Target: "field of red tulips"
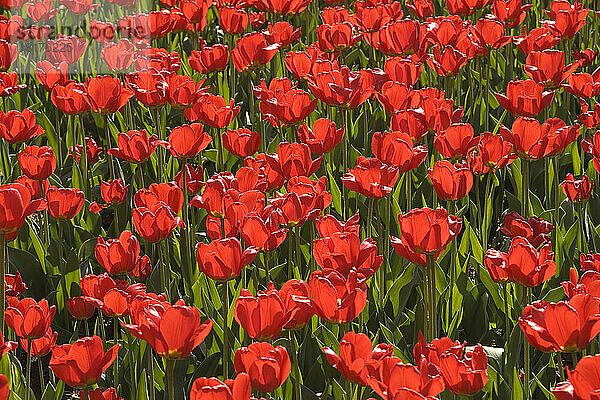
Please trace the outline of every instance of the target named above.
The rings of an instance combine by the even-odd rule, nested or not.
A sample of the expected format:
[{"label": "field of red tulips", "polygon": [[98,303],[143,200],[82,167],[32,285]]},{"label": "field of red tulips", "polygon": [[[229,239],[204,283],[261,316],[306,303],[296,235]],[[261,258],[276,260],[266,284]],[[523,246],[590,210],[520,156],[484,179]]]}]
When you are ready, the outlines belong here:
[{"label": "field of red tulips", "polygon": [[593,186],[600,184],[600,11],[598,0],[379,0],[0,0],[0,282],[0,400],[340,400],[456,400],[460,398],[511,400],[600,400],[600,196]]}]

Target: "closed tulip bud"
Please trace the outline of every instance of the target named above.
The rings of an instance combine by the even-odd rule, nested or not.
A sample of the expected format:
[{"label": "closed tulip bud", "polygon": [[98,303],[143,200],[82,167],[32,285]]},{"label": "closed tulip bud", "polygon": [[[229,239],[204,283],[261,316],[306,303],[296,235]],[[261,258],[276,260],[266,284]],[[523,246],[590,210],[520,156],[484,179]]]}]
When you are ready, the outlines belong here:
[{"label": "closed tulip bud", "polygon": [[469,149],[473,146],[477,144],[477,140],[474,136],[474,131],[471,125],[467,123],[459,123],[451,125],[443,132],[435,136],[434,143],[435,148],[439,151],[442,156],[453,161],[457,161],[466,158]]},{"label": "closed tulip bud", "polygon": [[273,284],[270,282],[269,290],[265,292],[259,291],[255,298],[248,289],[242,289],[240,295],[236,300],[234,308],[234,317],[238,323],[251,338],[257,340],[273,340],[280,336],[282,328],[289,322],[290,315]]},{"label": "closed tulip bud", "polygon": [[[56,340],[59,332],[53,332],[50,327],[45,334],[39,338],[31,340],[31,357],[35,357],[39,358],[44,356],[50,353],[50,352],[56,344]],[[28,339],[20,339],[21,346],[27,353],[28,349]]]},{"label": "closed tulip bud", "polygon": [[133,63],[133,58],[134,44],[127,39],[122,39],[115,43],[105,43],[101,53],[104,61],[111,72],[125,72]]},{"label": "closed tulip bud", "polygon": [[93,78],[89,78],[86,82],[87,91],[87,101],[93,111],[102,114],[111,114],[123,108],[124,106],[134,94],[133,90],[123,87],[121,82],[117,77],[107,76],[97,76]]},{"label": "closed tulip bud", "polygon": [[406,243],[414,252],[422,254],[435,254],[445,249],[448,244],[459,234],[462,228],[462,219],[448,214],[447,210],[440,208],[436,209],[424,208],[412,210],[405,214],[399,214],[398,219],[400,226],[401,236],[402,242]]},{"label": "closed tulip bud", "polygon": [[95,249],[95,255],[97,260],[104,269],[111,275],[121,275],[133,270],[140,256],[140,246],[137,237],[133,235],[129,230],[124,230],[117,239],[110,239],[106,240],[99,235]]},{"label": "closed tulip bud", "polygon": [[136,232],[146,240],[150,242],[155,243],[167,238],[177,226],[185,228],[185,225],[180,217],[176,216],[171,208],[166,204],[161,201],[152,205],[148,208],[144,207],[138,207],[133,209],[133,215],[132,219]]},{"label": "closed tulip bud", "polygon": [[249,18],[247,13],[245,9],[239,9],[232,7],[221,7],[218,12],[219,18],[219,22],[224,32],[235,35],[238,35],[244,32],[249,22]]}]

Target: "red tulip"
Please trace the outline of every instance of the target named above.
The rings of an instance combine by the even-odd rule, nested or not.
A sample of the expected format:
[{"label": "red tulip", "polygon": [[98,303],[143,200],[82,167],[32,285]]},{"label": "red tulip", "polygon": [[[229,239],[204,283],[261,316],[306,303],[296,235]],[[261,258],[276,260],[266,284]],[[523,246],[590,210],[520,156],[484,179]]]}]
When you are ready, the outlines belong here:
[{"label": "red tulip", "polygon": [[[593,165],[596,171],[600,171],[600,131],[597,131],[590,139],[586,139],[582,141],[581,146],[584,151],[593,155]],[[597,109],[600,110],[600,107]]]},{"label": "red tulip", "polygon": [[227,379],[225,383],[216,378],[210,378],[202,377],[198,378],[193,382],[190,394],[190,400],[250,400],[251,390],[250,380],[248,374],[245,373],[241,373],[236,376],[235,380]]},{"label": "red tulip", "polygon": [[600,94],[600,69],[596,69],[593,74],[584,73],[572,74],[568,77],[568,84],[564,84],[563,86],[565,90],[578,97],[591,98]]},{"label": "red tulip", "polygon": [[[59,332],[53,332],[50,327],[47,332],[39,338],[31,340],[31,357],[42,357],[50,353],[56,344],[56,340]],[[21,338],[20,341],[22,347],[27,353],[28,349],[28,340]]]},{"label": "red tulip", "polygon": [[242,237],[245,243],[257,248],[260,251],[270,251],[274,250],[285,240],[288,230],[284,228],[280,229],[277,222],[278,220],[275,215],[262,218],[257,212],[250,212],[244,216],[239,228]]},{"label": "red tulip", "polygon": [[296,176],[309,176],[316,172],[319,168],[321,163],[321,157],[312,161],[310,149],[307,144],[299,143],[294,143],[280,142],[277,148],[277,157],[268,153],[267,158],[269,166],[287,179]]},{"label": "red tulip", "polygon": [[246,10],[233,7],[223,7],[219,9],[218,15],[219,19],[219,23],[224,32],[229,34],[238,35],[244,32],[249,22],[249,18]]},{"label": "red tulip", "polygon": [[119,204],[124,202],[127,194],[127,191],[130,185],[123,185],[123,182],[121,178],[107,181],[101,181],[101,196],[105,202],[112,205]]},{"label": "red tulip", "polygon": [[528,287],[535,287],[551,278],[556,272],[556,265],[553,259],[554,252],[550,251],[551,247],[550,243],[544,244],[538,252],[524,237],[515,237],[512,241],[510,249],[508,254],[492,249],[488,250],[485,255],[485,263],[491,265],[487,269],[494,268],[501,269],[505,271],[509,281],[516,282]]},{"label": "red tulip", "polygon": [[134,64],[135,70],[139,71],[147,69],[154,69],[158,71],[163,71],[166,73],[177,73],[181,65],[180,55],[176,52],[172,52],[170,53],[166,50],[162,48],[147,47],[136,51],[134,54],[135,66]]},{"label": "red tulip", "polygon": [[48,330],[56,312],[56,306],[49,306],[48,301],[43,298],[39,303],[31,298],[27,298],[20,300],[13,297],[9,297],[5,315],[5,320],[8,327],[12,329],[18,337],[25,339],[37,339],[43,336]]},{"label": "red tulip", "polygon": [[297,41],[300,37],[301,33],[301,28],[294,29],[294,27],[289,23],[285,21],[280,21],[273,24],[269,23],[267,31],[263,32],[268,43],[273,44],[279,44],[279,48],[284,49],[288,48],[292,43]]},{"label": "red tulip", "polygon": [[340,221],[331,214],[318,216],[315,220],[315,225],[320,238],[329,237],[336,233],[359,233],[359,222],[360,218],[359,214],[355,214],[346,221]]},{"label": "red tulip", "polygon": [[373,360],[365,365],[367,372],[367,381],[370,387],[385,400],[405,399],[416,400],[430,400],[436,398],[435,396],[444,391],[445,386],[444,381],[436,366],[428,362],[424,359],[419,358],[419,367],[409,364],[405,364],[398,357],[389,356],[378,360]]},{"label": "red tulip", "polygon": [[4,72],[8,70],[11,66],[17,56],[17,44],[7,42],[6,40],[0,39],[0,72]]},{"label": "red tulip", "polygon": [[537,349],[544,352],[575,352],[586,348],[594,337],[600,332],[600,299],[589,295],[574,295],[570,300],[553,303],[545,301],[538,301],[526,306],[519,320],[519,324],[530,344]]},{"label": "red tulip", "polygon": [[547,89],[557,89],[579,66],[576,62],[565,66],[564,63],[564,52],[556,50],[545,50],[540,52],[534,51],[530,52],[527,56],[526,62],[524,66],[525,71],[535,82],[544,84]]},{"label": "red tulip", "polygon": [[383,256],[377,254],[377,244],[373,239],[369,238],[361,242],[357,232],[337,232],[328,237],[313,240],[313,255],[318,265],[324,270],[331,269],[335,270],[345,276],[349,274],[352,269],[356,269],[360,273],[367,278],[371,276],[379,269],[383,262]]},{"label": "red tulip", "polygon": [[366,285],[364,277],[353,270],[350,271],[347,278],[340,273],[334,270],[317,270],[310,275],[309,284],[312,300],[312,306],[316,314],[326,322],[339,324],[349,322],[353,320],[363,311],[367,300]]},{"label": "red tulip", "polygon": [[494,0],[492,3],[492,9],[493,13],[499,20],[507,23],[509,27],[516,27],[524,21],[527,11],[533,6],[530,4],[522,4],[522,0]]},{"label": "red tulip", "polygon": [[261,140],[260,134],[247,128],[241,128],[234,130],[228,130],[222,133],[223,146],[224,146],[226,150],[238,157],[243,158],[255,154],[258,150],[260,146]]},{"label": "red tulip", "polygon": [[341,23],[330,24],[322,24],[318,26],[317,31],[318,43],[321,50],[325,52],[336,52],[349,49],[351,48],[362,39],[362,34],[356,32],[354,26],[349,22],[339,22]]},{"label": "red tulip", "polygon": [[275,14],[288,15],[292,16],[293,15],[298,14],[304,11],[311,2],[308,0],[257,0],[254,4],[255,7],[262,11],[271,13]]},{"label": "red tulip", "polygon": [[180,75],[176,74],[169,77],[168,84],[166,95],[167,95],[167,100],[172,107],[180,109],[186,109],[192,106],[198,95],[208,89],[202,87],[204,80],[196,84],[192,78],[186,75]]},{"label": "red tulip", "polygon": [[342,176],[341,180],[348,189],[364,195],[368,197],[378,199],[386,196],[391,193],[399,175],[398,168],[384,164],[380,160],[375,158],[367,159],[361,155],[357,160],[357,165]]},{"label": "red tulip", "polygon": [[190,125],[184,125],[174,128],[169,136],[169,150],[173,157],[184,160],[194,158],[211,143],[212,139],[208,133],[203,130],[203,125],[199,123],[194,123]]},{"label": "red tulip", "polygon": [[4,72],[0,72],[0,97],[10,96],[14,94],[20,90],[25,88],[28,86],[25,84],[18,84],[19,75],[15,72],[9,72],[11,73]]},{"label": "red tulip", "polygon": [[188,59],[188,62],[191,68],[203,74],[208,74],[223,71],[227,66],[229,62],[229,51],[227,45],[220,44],[216,44],[210,47],[204,47],[198,51],[192,50],[191,55]]},{"label": "red tulip", "polygon": [[583,175],[581,179],[575,179],[571,173],[567,173],[565,181],[561,182],[561,187],[563,192],[571,202],[581,202],[586,201],[590,198],[592,190],[593,184],[586,175]]},{"label": "red tulip", "polygon": [[258,291],[255,298],[248,289],[242,289],[239,297],[236,299],[234,309],[234,318],[249,336],[251,338],[255,340],[273,340],[279,337],[283,328],[289,321],[291,316],[280,297],[278,292],[270,282],[268,292]]},{"label": "red tulip", "polygon": [[102,267],[111,275],[119,275],[127,273],[134,269],[140,258],[140,246],[137,238],[129,230],[124,230],[117,239],[105,240],[99,235],[95,249],[95,257]]},{"label": "red tulip", "polygon": [[250,378],[252,388],[260,392],[267,393],[272,392],[284,383],[289,375],[291,368],[291,364],[289,356],[285,347],[281,346],[274,347],[270,343],[262,342],[255,342],[246,347],[242,347],[237,350],[234,357],[234,366],[237,373],[247,373]]},{"label": "red tulip", "polygon": [[231,124],[231,123],[240,111],[240,106],[235,106],[232,98],[228,105],[222,96],[206,93],[198,96],[195,102],[191,108],[185,110],[185,116],[188,120],[195,121],[200,120],[211,127],[220,128],[224,128]]},{"label": "red tulip", "polygon": [[368,370],[364,367],[373,360],[379,360],[393,355],[393,345],[379,344],[373,349],[371,341],[367,335],[361,333],[347,332],[340,342],[339,357],[331,348],[323,346],[323,350],[327,357],[328,362],[342,374],[346,380],[353,382],[362,386],[367,386]]},{"label": "red tulip", "polygon": [[87,398],[83,396],[85,396],[84,391],[80,391],[80,399],[84,400],[124,400],[123,398],[118,396],[116,389],[112,388],[106,389],[108,390],[103,391],[99,388],[95,389],[87,392]]},{"label": "red tulip", "polygon": [[69,312],[75,319],[80,320],[88,319],[92,317],[99,303],[97,300],[91,297],[83,296],[77,297],[72,297],[68,299],[66,303],[66,307]]},{"label": "red tulip", "polygon": [[349,70],[347,66],[343,66],[328,72],[321,72],[309,77],[308,85],[314,96],[330,106],[349,108],[356,108],[369,98],[373,91],[373,86],[368,78],[368,73],[365,69],[358,72]]},{"label": "red tulip", "polygon": [[93,111],[102,114],[111,114],[123,108],[124,106],[135,93],[130,89],[123,87],[120,80],[116,77],[99,75],[93,78],[88,78],[86,82],[87,92],[87,101]]},{"label": "red tulip", "polygon": [[471,190],[473,183],[473,176],[466,162],[466,161],[452,165],[449,161],[443,160],[434,163],[433,169],[428,169],[428,174],[437,195],[440,200],[459,200],[466,196]]},{"label": "red tulip", "polygon": [[26,4],[26,12],[29,17],[36,23],[41,21],[45,22],[47,21],[58,13],[58,9],[53,7],[53,0],[39,0],[41,1],[30,2]]},{"label": "red tulip", "polygon": [[457,161],[465,158],[470,148],[477,144],[478,139],[474,138],[474,131],[471,125],[467,123],[457,123],[451,125],[443,132],[435,136],[434,143],[435,148],[439,151],[442,156],[453,161]]},{"label": "red tulip", "polygon": [[457,357],[457,355],[450,352],[443,353],[440,357],[438,367],[444,379],[446,387],[453,393],[460,396],[470,396],[480,391],[487,383],[488,379],[487,374],[488,362],[488,358],[480,344],[477,344],[472,351],[466,352],[464,359]]},{"label": "red tulip", "polygon": [[512,114],[519,116],[532,117],[536,116],[551,103],[555,93],[551,91],[544,91],[544,85],[531,80],[528,81],[510,81],[507,86],[506,95],[495,93],[496,98],[500,105]]},{"label": "red tulip", "polygon": [[436,209],[424,208],[419,209],[414,209],[403,215],[399,213],[398,220],[400,225],[401,239],[412,251],[421,254],[434,254],[438,253],[446,248],[450,241],[456,238],[462,228],[462,219],[448,214],[447,210],[440,208]]},{"label": "red tulip", "polygon": [[553,19],[553,22],[545,21],[547,25],[558,32],[562,40],[572,39],[575,35],[586,23],[586,18],[589,10],[584,8],[581,3],[572,4],[565,0],[559,0],[551,3],[551,11],[545,11],[549,18]]},{"label": "red tulip", "polygon": [[308,322],[314,314],[314,311],[311,304],[309,285],[304,281],[293,279],[286,281],[279,291],[279,295],[286,309],[290,315],[289,321],[284,325],[284,329],[293,330],[303,328]]},{"label": "red tulip", "polygon": [[149,208],[143,207],[137,207],[132,210],[133,215],[132,219],[136,232],[146,240],[153,243],[158,242],[168,237],[177,226],[186,228],[181,218],[176,216],[171,208],[166,204],[161,201],[152,204]]},{"label": "red tulip", "polygon": [[12,144],[25,142],[32,138],[40,135],[44,133],[44,129],[36,123],[35,114],[27,108],[20,112],[16,110],[12,110],[7,113],[0,113],[0,136],[8,142]]},{"label": "red tulip", "polygon": [[96,41],[101,43],[108,42],[113,42],[115,35],[115,27],[112,23],[108,22],[103,22],[94,20],[90,20],[89,26],[90,32],[91,37]]},{"label": "red tulip", "polygon": [[164,106],[167,101],[167,93],[169,76],[167,72],[159,71],[153,68],[149,68],[128,73],[125,79],[126,85],[133,91],[136,98],[145,106],[151,108],[156,108]]},{"label": "red tulip", "polygon": [[525,32],[525,28],[523,28],[523,35],[519,37],[514,37],[513,41],[522,52],[526,55],[533,51],[541,51],[549,49],[553,47],[561,41],[560,34],[555,30],[546,26],[542,26],[532,29],[527,35]]},{"label": "red tulip", "polygon": [[251,263],[257,253],[255,248],[249,247],[243,251],[240,241],[234,237],[230,237],[212,241],[208,245],[200,242],[197,248],[197,259],[199,270],[212,279],[219,281],[225,281],[238,277],[243,268]]},{"label": "red tulip", "polygon": [[467,63],[467,58],[465,54],[451,46],[447,46],[442,53],[438,46],[433,46],[433,58],[427,59],[427,62],[430,67],[436,71],[439,76],[455,76],[459,73],[461,68]]},{"label": "red tulip", "polygon": [[364,37],[369,39],[373,47],[381,51],[387,56],[404,56],[418,52],[421,46],[421,26],[418,20],[402,19],[396,19],[371,35]]},{"label": "red tulip", "polygon": [[269,155],[261,153],[253,157],[246,157],[244,160],[244,165],[253,169],[263,177],[267,184],[266,191],[270,192],[279,188],[285,183],[285,178],[279,170],[273,168],[269,165],[268,158],[274,158],[278,160],[278,155]]},{"label": "red tulip", "polygon": [[56,167],[56,158],[53,149],[48,146],[44,146],[40,147],[36,146],[27,146],[18,153],[18,158],[21,169],[25,175],[31,179],[40,180],[45,180],[53,173]]},{"label": "red tulip", "polygon": [[406,7],[410,9],[419,19],[425,19],[434,15],[434,6],[432,0],[412,0],[406,3]]},{"label": "red tulip", "polygon": [[46,192],[46,198],[48,213],[54,218],[61,220],[68,220],[74,218],[82,209],[84,202],[84,193],[80,189],[74,188],[58,188],[54,186],[50,186]]},{"label": "red tulip", "polygon": [[[196,169],[189,165],[190,164],[185,164],[184,168],[186,176],[186,183],[188,194],[193,196],[197,194],[201,191],[205,184],[204,180],[204,170],[201,165]],[[183,174],[182,176],[183,169],[176,174],[175,179],[179,187],[183,189]]]},{"label": "red tulip", "polygon": [[105,43],[101,53],[104,61],[111,72],[123,72],[130,68],[134,61],[133,57],[134,45],[128,40],[123,38],[116,43]]},{"label": "red tulip", "polygon": [[61,62],[65,62],[70,65],[74,64],[79,61],[86,49],[86,39],[72,35],[70,36],[66,36],[60,37],[55,40],[50,39],[46,41],[46,55],[50,62],[56,64],[60,64]]},{"label": "red tulip", "polygon": [[406,172],[415,169],[423,162],[427,155],[427,149],[423,146],[414,146],[412,138],[406,133],[399,131],[394,131],[390,132],[387,131],[383,132],[374,132],[372,139],[372,151],[376,158],[389,165],[397,167],[399,172]]},{"label": "red tulip", "polygon": [[83,295],[94,300],[98,308],[103,309],[104,307],[104,300],[109,292],[114,289],[124,292],[133,297],[145,293],[146,287],[142,284],[133,284],[131,285],[126,281],[111,278],[108,274],[104,273],[105,274],[98,275],[88,274],[80,279],[80,285]]},{"label": "red tulip", "polygon": [[344,134],[344,126],[337,129],[336,123],[326,118],[316,119],[312,129],[305,123],[298,128],[298,137],[301,142],[307,144],[312,152],[318,155],[322,155],[331,151],[341,142]]},{"label": "red tulip", "polygon": [[387,75],[392,81],[413,86],[419,78],[423,70],[422,63],[419,61],[411,58],[391,57],[386,59],[384,66],[384,70]]},{"label": "red tulip", "polygon": [[476,146],[472,147],[467,154],[467,159],[470,167],[474,173],[481,175],[490,171],[494,172],[505,167],[513,162],[516,158],[516,154],[513,153],[513,148],[511,143],[503,138],[502,135],[495,135],[485,131],[483,134],[477,137],[478,141]]},{"label": "red tulip", "polygon": [[5,288],[5,292],[6,296],[10,296],[19,298],[23,294],[26,289],[27,291],[27,286],[23,283],[22,278],[19,272],[17,270],[16,274],[5,274],[5,280],[4,278]]},{"label": "red tulip", "polygon": [[118,148],[112,148],[107,151],[110,155],[123,159],[131,163],[141,163],[149,159],[156,149],[158,145],[166,146],[167,142],[158,139],[157,135],[151,135],[149,138],[146,130],[133,130],[123,133],[119,133],[117,138]]},{"label": "red tulip", "polygon": [[548,234],[554,227],[552,224],[540,218],[532,217],[526,220],[516,212],[510,212],[504,216],[503,224],[500,228],[500,231],[505,235],[511,238],[519,236],[526,238],[534,247],[538,247],[550,241]]},{"label": "red tulip", "polygon": [[190,354],[206,337],[210,333],[213,323],[209,318],[202,323],[200,313],[195,306],[187,307],[182,299],[173,305],[159,301],[140,305],[138,308],[132,305],[131,314],[132,324],[123,324],[134,336],[147,342],[161,357],[173,360],[187,358]]},{"label": "red tulip", "polygon": [[84,83],[69,82],[63,85],[58,83],[53,86],[51,93],[51,99],[54,105],[63,112],[70,115],[78,115],[86,112],[90,110],[90,106],[87,100],[87,89]]},{"label": "red tulip", "polygon": [[237,40],[236,46],[231,53],[231,57],[234,65],[239,72],[250,72],[256,69],[261,68],[268,64],[279,48],[279,44],[274,44],[268,45],[264,33],[254,32],[246,35]]},{"label": "red tulip", "polygon": [[184,199],[183,192],[175,182],[169,182],[165,183],[152,183],[148,189],[139,189],[134,196],[134,203],[136,207],[144,207],[149,208],[157,203],[162,202],[168,206],[175,214],[179,214],[183,206]]},{"label": "red tulip", "polygon": [[[104,149],[98,146],[94,139],[89,137],[85,137],[86,145],[86,152],[88,167],[96,163],[98,160]],[[83,151],[83,145],[77,145],[70,149],[69,156],[72,157],[74,151],[76,161],[79,163],[81,155]]]},{"label": "red tulip", "polygon": [[50,367],[55,375],[69,386],[76,388],[86,388],[100,381],[102,373],[114,362],[118,354],[119,347],[118,343],[112,347],[105,353],[103,349],[103,343],[100,337],[96,336],[85,337],[76,341],[72,344],[67,344],[54,347],[50,361]]},{"label": "red tulip", "polygon": [[51,91],[56,84],[65,85],[68,80],[68,64],[65,62],[55,65],[50,62],[46,60],[41,61],[37,62],[36,67],[35,74],[37,78],[47,91]]}]

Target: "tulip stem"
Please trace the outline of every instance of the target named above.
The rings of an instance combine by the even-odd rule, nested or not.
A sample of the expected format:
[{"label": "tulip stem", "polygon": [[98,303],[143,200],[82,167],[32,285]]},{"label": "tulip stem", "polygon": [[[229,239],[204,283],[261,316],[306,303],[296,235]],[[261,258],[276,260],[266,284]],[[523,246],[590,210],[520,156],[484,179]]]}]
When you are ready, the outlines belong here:
[{"label": "tulip stem", "polygon": [[167,377],[168,395],[168,399],[170,400],[174,400],[174,371],[175,361],[177,360],[171,359],[167,359],[166,362]]},{"label": "tulip stem", "polygon": [[426,292],[427,314],[427,341],[430,342],[437,336],[436,317],[435,312],[436,308],[435,293],[436,295],[435,278],[435,256],[432,254],[426,254]]},{"label": "tulip stem", "polygon": [[293,256],[292,251],[293,253],[292,239],[293,239],[291,234],[289,235],[288,236],[288,259],[287,261],[288,265],[288,269],[287,280],[292,279],[293,274],[292,263]]},{"label": "tulip stem", "polygon": [[27,356],[26,377],[27,387],[26,396],[26,400],[30,400],[31,384],[31,362],[32,364],[31,355],[32,339],[28,337],[27,342]]},{"label": "tulip stem", "polygon": [[43,394],[45,390],[44,383],[44,377],[42,361],[41,356],[37,358],[38,371],[40,386],[40,392],[43,396]]},{"label": "tulip stem", "polygon": [[369,198],[368,210],[367,223],[367,236],[368,238],[372,238],[372,220],[374,204],[374,198]]},{"label": "tulip stem", "polygon": [[[165,149],[160,146],[161,148],[156,150],[158,154],[157,167],[157,181],[159,182],[163,181],[163,169],[164,163],[163,150]],[[160,111],[158,107],[153,108],[154,116],[154,121],[156,125],[155,130],[159,139],[163,140],[164,136],[162,132],[160,118]]]},{"label": "tulip stem", "polygon": [[[63,245],[64,240],[63,235],[63,222],[59,219],[57,220],[58,228],[58,251],[60,278],[61,289],[62,291],[63,306],[66,307],[66,303],[68,298],[68,294],[65,274],[63,273],[64,269],[64,265],[63,256],[64,252]],[[65,326],[69,329],[70,327],[68,313],[65,312],[64,315],[65,322]]]},{"label": "tulip stem", "polygon": [[572,369],[576,369],[575,368],[578,362],[577,354],[576,352],[572,352],[571,354],[572,362]]},{"label": "tulip stem", "polygon": [[293,230],[295,242],[295,257],[296,267],[294,270],[294,278],[297,279],[301,279],[301,253],[300,246],[301,242],[300,237],[300,226],[296,226]]},{"label": "tulip stem", "polygon": [[553,238],[555,249],[555,260],[557,267],[558,274],[560,274],[561,268],[561,257],[559,244],[558,237],[558,232],[560,231],[559,222],[560,200],[560,189],[559,170],[559,156],[557,155],[552,158],[552,162],[554,174],[553,184],[554,198],[553,222],[554,226]]},{"label": "tulip stem", "polygon": [[[109,127],[108,116],[107,114],[104,114],[104,126],[106,143],[107,149],[111,149],[110,131]],[[115,179],[116,178],[114,169],[113,160],[113,156],[107,153],[107,158],[109,166],[110,175],[111,179]]]},{"label": "tulip stem", "polygon": [[88,323],[87,319],[85,319],[83,320],[86,334],[86,337],[89,337],[90,336]]},{"label": "tulip stem", "polygon": [[187,279],[184,279],[186,293],[189,297],[193,295],[191,290],[193,273],[192,252],[194,251],[192,233],[193,228],[190,223],[189,212],[189,197],[187,189],[187,165],[184,161],[181,171],[182,177],[183,195],[184,199],[182,212],[184,221],[186,228],[184,231],[184,242],[185,246],[184,250],[185,256],[186,268],[183,270],[187,272]]},{"label": "tulip stem", "polygon": [[[113,379],[114,387],[118,394],[119,372],[119,365],[118,352],[117,354],[117,358],[113,364],[113,369],[114,377]],[[118,316],[115,316],[113,320],[113,336],[114,344],[116,345],[118,344],[119,328],[119,320]]]},{"label": "tulip stem", "polygon": [[167,273],[167,267],[164,255],[164,251],[163,249],[162,242],[159,242],[158,245],[159,258],[161,263],[160,278],[161,285],[161,289],[164,290],[167,297],[167,300],[169,300],[169,291],[167,287],[166,277]]},{"label": "tulip stem", "polygon": [[588,251],[587,239],[585,236],[584,226],[585,210],[585,206],[583,202],[579,202],[575,204],[577,204],[578,218],[578,245],[580,252],[584,252],[587,253]]},{"label": "tulip stem", "polygon": [[[341,121],[342,125],[346,131],[342,139],[343,143],[342,150],[342,175],[346,174],[348,167],[348,159],[349,137],[351,134],[351,120],[348,125],[349,126],[345,126],[348,121],[347,114],[348,110],[344,109],[340,109]],[[342,198],[343,202],[342,216],[345,221],[348,213],[348,205],[349,201],[348,194],[348,189],[346,185],[342,185],[343,194]]]},{"label": "tulip stem", "polygon": [[4,337],[5,329],[4,330],[5,325],[4,318],[6,297],[5,299],[5,287],[6,263],[6,237],[3,232],[0,236],[0,280],[3,284],[0,285],[0,330],[3,338]]},{"label": "tulip stem", "polygon": [[150,400],[154,400],[155,398],[154,374],[154,366],[153,355],[151,346],[147,344],[146,348],[147,352],[148,368],[148,376],[150,380],[149,395]]},{"label": "tulip stem", "polygon": [[228,311],[229,307],[228,298],[228,284],[225,280],[222,285],[222,303],[223,325],[223,374],[224,380],[228,379],[229,373],[229,357],[230,353],[229,349],[228,326]]},{"label": "tulip stem", "polygon": [[[523,336],[524,363],[524,388],[525,400],[531,399],[531,395],[529,385],[531,375],[530,354],[530,345],[528,340],[526,336]],[[523,308],[531,303],[532,295],[532,289],[529,287],[525,287],[523,291],[524,298],[523,299]]]},{"label": "tulip stem", "polygon": [[562,355],[560,352],[556,352],[558,353],[555,353],[557,361],[556,362],[556,367],[558,370],[561,381],[565,381],[565,376],[564,369],[562,361]]},{"label": "tulip stem", "polygon": [[502,286],[503,292],[504,306],[505,328],[505,334],[506,336],[505,340],[507,344],[508,342],[511,332],[510,319],[508,305],[508,283],[503,283]]},{"label": "tulip stem", "polygon": [[[89,193],[88,189],[89,181],[87,166],[87,146],[85,133],[85,129],[83,121],[83,117],[82,114],[79,114],[79,122],[81,135],[82,145],[82,149],[79,161],[81,167],[83,178],[83,189],[85,197],[87,198],[89,197]],[[77,147],[74,147],[74,152],[73,157],[76,158],[76,154],[75,149]]]},{"label": "tulip stem", "polygon": [[299,364],[298,359],[298,346],[294,330],[288,331],[290,341],[292,357],[292,361],[294,366],[294,383],[293,381],[294,389],[294,395],[295,400],[301,400],[301,376]]},{"label": "tulip stem", "polygon": [[522,217],[526,219],[529,218],[529,161],[524,158],[521,159],[522,181],[522,191],[521,196],[522,194],[521,205],[521,213]]},{"label": "tulip stem", "polygon": [[493,171],[489,171],[486,178],[485,190],[484,213],[483,217],[482,232],[482,248],[484,252],[487,251],[488,243],[488,237],[490,224],[489,207],[491,202],[493,206],[493,200],[491,182]]}]

